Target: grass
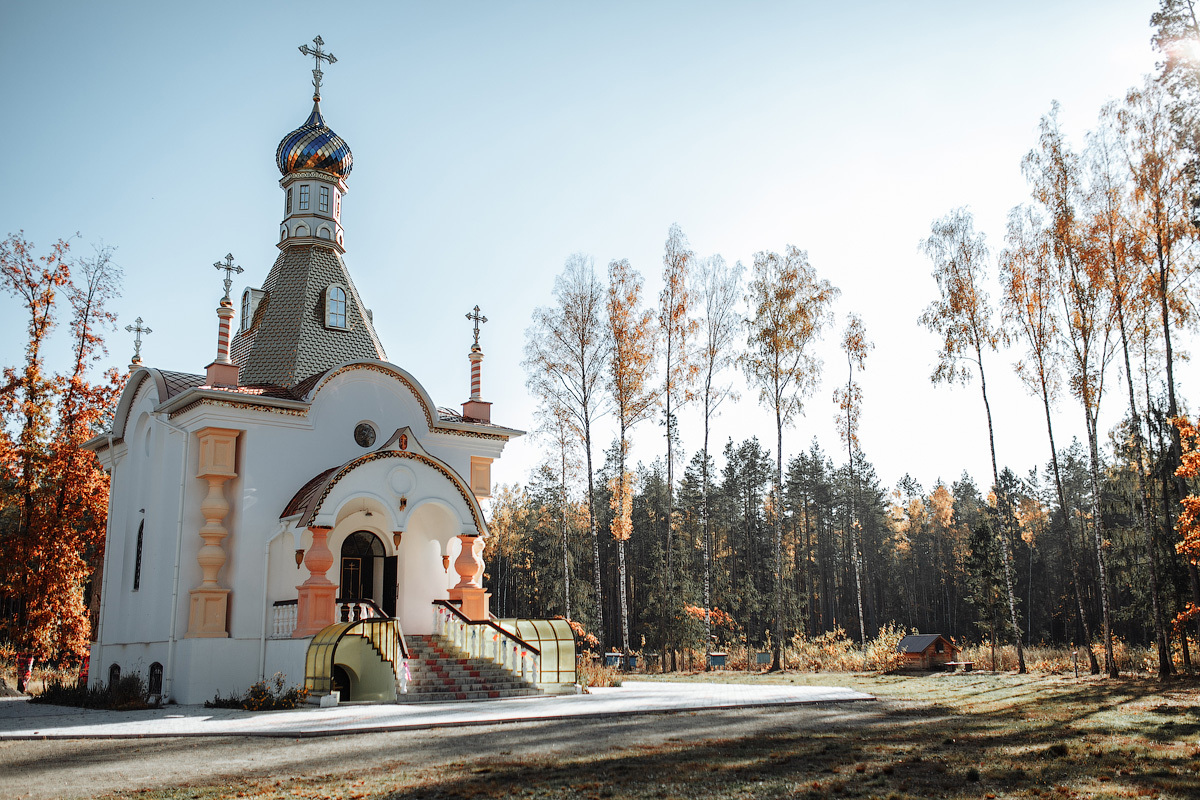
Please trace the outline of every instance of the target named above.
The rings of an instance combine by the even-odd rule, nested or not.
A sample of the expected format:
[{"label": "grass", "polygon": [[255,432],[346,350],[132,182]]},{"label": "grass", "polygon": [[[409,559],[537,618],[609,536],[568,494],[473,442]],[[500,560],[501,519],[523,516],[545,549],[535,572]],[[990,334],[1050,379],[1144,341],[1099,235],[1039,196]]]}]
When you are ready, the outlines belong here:
[{"label": "grass", "polygon": [[358,763],[352,774],[310,774],[287,779],[201,785],[126,794],[150,800],[239,797],[268,799],[337,797],[382,800],[525,797],[618,798],[888,798],[1200,798],[1200,680],[1185,677],[1163,684],[1147,679],[1108,680],[1050,675],[1020,676],[1004,673],[889,675],[853,673],[834,676],[805,673],[764,674],[725,672],[636,678],[848,686],[875,694],[882,702],[830,709],[814,724],[796,724],[798,715],[764,710],[757,734],[693,741],[671,738],[656,744],[625,743],[587,755],[554,758],[481,750],[482,755],[429,769]]}]

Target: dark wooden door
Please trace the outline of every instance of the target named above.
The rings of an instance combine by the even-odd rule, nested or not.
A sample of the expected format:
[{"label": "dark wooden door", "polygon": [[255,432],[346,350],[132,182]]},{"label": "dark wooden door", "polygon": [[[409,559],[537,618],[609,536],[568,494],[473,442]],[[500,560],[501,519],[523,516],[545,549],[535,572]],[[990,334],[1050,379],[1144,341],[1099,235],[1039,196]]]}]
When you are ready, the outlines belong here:
[{"label": "dark wooden door", "polygon": [[382,597],[382,609],[388,617],[396,617],[398,561],[396,556],[384,557]]}]

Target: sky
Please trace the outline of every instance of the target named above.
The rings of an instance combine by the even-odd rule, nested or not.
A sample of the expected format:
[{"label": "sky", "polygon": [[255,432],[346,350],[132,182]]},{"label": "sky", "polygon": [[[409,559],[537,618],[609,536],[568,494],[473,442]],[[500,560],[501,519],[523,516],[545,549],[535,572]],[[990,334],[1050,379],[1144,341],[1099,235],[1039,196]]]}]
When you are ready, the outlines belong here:
[{"label": "sky", "polygon": [[[926,488],[968,472],[982,485],[991,483],[986,424],[979,388],[930,384],[938,340],[916,322],[937,291],[919,246],[934,221],[959,205],[971,208],[994,253],[1001,247],[1008,209],[1030,198],[1019,166],[1053,100],[1061,102],[1063,127],[1078,145],[1103,103],[1119,97],[1154,69],[1148,0],[810,3],[806,2],[104,3],[0,3],[0,73],[6,77],[0,234],[21,230],[41,249],[78,232],[72,251],[85,256],[100,242],[114,247],[125,277],[105,365],[126,366],[134,346],[124,327],[140,315],[151,329],[142,356],[149,366],[201,374],[214,355],[222,275],[210,266],[229,251],[245,270],[233,287],[260,286],[275,258],[283,202],[274,148],[311,110],[311,61],[296,50],[319,34],[339,61],[325,68],[322,113],[355,153],[343,210],[348,266],[392,361],[415,375],[439,405],[456,408],[469,397],[470,308],[483,311],[483,391],[496,423],[532,432],[538,424],[520,365],[533,310],[550,303],[554,279],[573,252],[593,256],[598,271],[624,257],[644,275],[646,302],[657,303],[667,229],[679,223],[695,253],[750,265],[759,250],[805,249],[818,274],[842,289],[822,345],[823,380],[783,439],[786,458],[808,448],[813,437],[840,463],[832,392],[847,376],[837,340],[848,313],[859,313],[875,346],[867,360],[860,442],[886,488],[908,473]],[[1022,474],[1048,460],[1043,410],[1014,377],[1012,350],[986,358],[999,461]],[[756,436],[774,451],[774,418],[734,374],[743,394],[713,425],[714,444]],[[530,435],[512,442],[492,472],[496,483],[525,482],[550,445]],[[0,300],[0,364],[19,363],[24,327],[14,298]],[[634,428],[634,459],[650,462],[666,449],[657,419]],[[1081,410],[1064,400],[1054,418],[1059,443],[1084,434]],[[680,411],[685,461],[702,445],[699,407]],[[611,416],[599,424],[597,460],[614,435]],[[1187,398],[1195,368],[1185,365],[1176,379]],[[1111,392],[1105,426],[1117,421],[1121,400]],[[61,337],[49,365],[68,359]]]}]

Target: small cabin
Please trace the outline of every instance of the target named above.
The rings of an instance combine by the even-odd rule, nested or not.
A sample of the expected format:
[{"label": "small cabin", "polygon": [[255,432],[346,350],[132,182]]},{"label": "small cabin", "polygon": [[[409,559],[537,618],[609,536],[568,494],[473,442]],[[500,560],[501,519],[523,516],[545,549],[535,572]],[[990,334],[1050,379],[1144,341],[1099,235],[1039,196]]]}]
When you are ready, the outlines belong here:
[{"label": "small cabin", "polygon": [[950,638],[940,634],[911,634],[902,638],[897,646],[897,651],[905,656],[905,667],[921,669],[935,669],[951,663],[958,663],[961,650]]}]

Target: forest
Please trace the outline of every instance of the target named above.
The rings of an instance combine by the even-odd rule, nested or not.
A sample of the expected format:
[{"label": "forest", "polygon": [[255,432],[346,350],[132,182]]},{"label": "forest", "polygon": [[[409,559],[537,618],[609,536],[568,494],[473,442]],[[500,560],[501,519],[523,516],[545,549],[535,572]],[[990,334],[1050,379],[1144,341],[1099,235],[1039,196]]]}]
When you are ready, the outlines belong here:
[{"label": "forest", "polygon": [[[1166,2],[1153,21],[1162,69],[1102,108],[1084,139],[1073,142],[1061,129],[1057,104],[1048,109],[1019,168],[1029,188],[1029,200],[1011,210],[1000,248],[990,248],[965,205],[934,221],[920,242],[936,286],[919,321],[941,341],[932,381],[972,386],[991,447],[991,472],[927,486],[909,475],[883,486],[857,436],[865,396],[855,378],[870,362],[869,321],[837,305],[839,293],[799,247],[757,252],[750,267],[694,253],[678,225],[667,232],[659,298],[645,297],[643,276],[624,259],[599,270],[586,253],[569,257],[553,288],[553,304],[536,310],[526,336],[526,385],[538,402],[544,460],[523,485],[501,487],[494,501],[485,561],[498,616],[563,616],[576,622],[595,648],[659,654],[674,667],[679,652],[736,646],[770,649],[777,668],[786,644],[837,631],[864,643],[887,625],[1016,646],[1022,673],[1025,646],[1086,644],[1092,671],[1117,675],[1113,641],[1151,646],[1160,677],[1199,659],[1195,431],[1177,384],[1188,357],[1179,342],[1196,328],[1197,153],[1200,31],[1191,4]],[[1013,367],[1045,415],[1043,465],[1022,475],[997,461],[986,376]],[[797,425],[823,381],[833,385],[841,449],[783,453],[783,431]],[[709,442],[714,416],[733,412],[735,377],[740,375],[776,425],[742,441]],[[1069,407],[1086,421],[1086,439],[1057,440],[1051,410]],[[695,414],[705,423],[703,447],[686,453],[677,431],[681,414]],[[813,345],[826,336],[837,336],[846,362],[823,367]],[[663,454],[649,463],[629,463],[635,434]],[[1117,425],[1101,430],[1101,405],[1116,410]]]}]

